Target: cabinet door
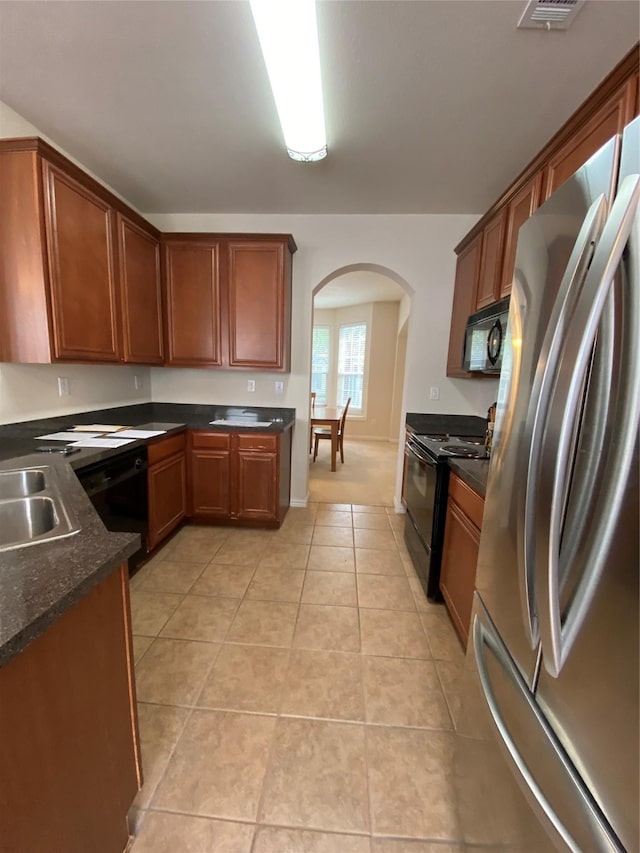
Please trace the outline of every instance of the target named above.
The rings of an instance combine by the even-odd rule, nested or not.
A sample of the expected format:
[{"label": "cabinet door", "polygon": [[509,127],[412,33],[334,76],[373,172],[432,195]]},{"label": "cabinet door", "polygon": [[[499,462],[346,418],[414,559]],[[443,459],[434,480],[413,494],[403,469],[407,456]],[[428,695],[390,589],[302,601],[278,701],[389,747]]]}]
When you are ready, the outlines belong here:
[{"label": "cabinet door", "polygon": [[118,213],[117,220],[120,282],[120,297],[122,310],[123,348],[124,361],[137,364],[162,364],[164,360],[162,330],[159,241],[127,218]]},{"label": "cabinet door", "polygon": [[502,256],[504,241],[505,210],[501,209],[496,215],[485,227],[483,233],[480,267],[476,304],[476,311],[491,304],[499,298],[501,282],[502,262]]},{"label": "cabinet door", "polygon": [[217,242],[197,243],[166,242],[164,255],[167,323],[167,364],[181,366],[221,366],[219,255]]},{"label": "cabinet door", "polygon": [[456,503],[448,498],[441,569],[440,588],[458,634],[466,647],[470,624],[480,537],[480,531],[461,510]]},{"label": "cabinet door", "polygon": [[454,377],[469,377],[468,373],[462,370],[462,354],[467,320],[470,314],[474,311],[477,291],[481,249],[482,233],[480,233],[464,248],[458,257],[457,262],[447,364],[447,376]]},{"label": "cabinet door", "polygon": [[148,471],[149,501],[149,548],[153,548],[177,526],[186,514],[186,466],[184,453],[182,452],[150,467]]},{"label": "cabinet door", "polygon": [[45,191],[45,218],[53,315],[54,345],[56,358],[80,361],[117,362],[119,358],[117,319],[117,295],[113,264],[112,213],[108,204],[54,166],[43,160],[43,175]]},{"label": "cabinet door", "polygon": [[230,454],[229,450],[201,449],[193,449],[191,455],[191,489],[192,515],[223,519],[229,519],[231,514],[230,497]]},{"label": "cabinet door", "polygon": [[516,194],[507,207],[504,244],[502,275],[499,298],[506,297],[511,291],[512,284],[515,267],[515,258],[519,228],[532,214],[538,207],[542,182],[542,173],[538,173]]},{"label": "cabinet door", "polygon": [[286,249],[284,244],[252,242],[228,243],[227,252],[228,278],[229,366],[278,370],[287,368],[288,340],[290,336],[288,278],[285,262]]},{"label": "cabinet door", "polygon": [[547,167],[544,196],[545,200],[610,139],[617,133],[621,132],[627,123],[634,117],[636,110],[635,106],[637,85],[637,78],[629,78],[614,94],[550,159]]},{"label": "cabinet door", "polygon": [[278,514],[278,458],[276,453],[245,451],[241,449],[237,451],[237,469],[234,490],[236,498],[234,513],[239,519],[250,519],[268,521],[276,521]]}]

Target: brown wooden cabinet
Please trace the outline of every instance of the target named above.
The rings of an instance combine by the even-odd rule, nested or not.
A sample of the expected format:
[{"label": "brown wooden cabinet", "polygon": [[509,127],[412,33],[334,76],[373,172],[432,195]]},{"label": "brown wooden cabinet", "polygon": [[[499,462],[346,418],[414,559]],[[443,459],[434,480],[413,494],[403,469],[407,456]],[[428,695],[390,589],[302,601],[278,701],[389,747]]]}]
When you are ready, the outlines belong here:
[{"label": "brown wooden cabinet", "polygon": [[462,369],[463,355],[463,346],[467,319],[475,308],[479,273],[482,242],[481,232],[461,251],[457,261],[447,363],[447,377],[468,377],[468,373]]},{"label": "brown wooden cabinet", "polygon": [[270,527],[279,527],[289,506],[290,486],[291,430],[281,434],[249,433],[220,433],[191,431],[189,441],[190,514],[197,520],[208,520],[243,526],[260,525]]},{"label": "brown wooden cabinet", "polygon": [[505,224],[505,211],[501,210],[496,215],[485,227],[483,232],[480,265],[475,310],[479,310],[491,304],[500,298],[502,264]]},{"label": "brown wooden cabinet", "polygon": [[181,234],[168,236],[163,239],[166,316],[167,364],[174,366],[215,367],[286,371],[290,370],[291,256],[296,247],[290,235],[238,235]]},{"label": "brown wooden cabinet", "polygon": [[505,216],[505,231],[502,270],[500,288],[497,298],[503,298],[510,294],[513,280],[518,234],[520,227],[532,214],[537,208],[540,202],[540,196],[542,181],[542,174],[538,173],[514,196],[507,206]]},{"label": "brown wooden cabinet", "polygon": [[149,509],[148,546],[149,550],[153,549],[177,527],[186,515],[187,509],[186,460],[185,453],[186,437],[184,433],[159,440],[151,444],[148,449],[149,466],[148,471],[148,505]]},{"label": "brown wooden cabinet", "polygon": [[0,774],[3,782],[0,800],[1,851],[86,853],[92,850],[119,853],[128,845],[127,813],[142,781],[138,736],[127,570],[126,563],[108,576],[11,661],[0,668]]},{"label": "brown wooden cabinet", "polygon": [[440,582],[440,588],[454,625],[462,641],[466,647],[469,632],[475,582],[484,500],[460,478],[452,472],[450,477]]},{"label": "brown wooden cabinet", "polygon": [[122,312],[123,360],[128,363],[156,365],[164,362],[159,239],[119,212],[116,217],[118,244],[120,299]]}]

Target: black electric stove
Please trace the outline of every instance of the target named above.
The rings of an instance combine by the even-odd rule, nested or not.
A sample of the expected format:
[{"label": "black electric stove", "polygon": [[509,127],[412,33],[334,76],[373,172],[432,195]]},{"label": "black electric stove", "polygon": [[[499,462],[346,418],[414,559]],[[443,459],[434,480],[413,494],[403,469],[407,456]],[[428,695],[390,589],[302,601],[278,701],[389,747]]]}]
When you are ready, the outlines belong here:
[{"label": "black electric stove", "polygon": [[449,473],[448,458],[487,459],[483,438],[448,435],[426,435],[408,434],[405,446],[405,462],[403,496],[407,512],[404,538],[418,576],[428,598],[434,601],[442,601],[439,585],[448,491]]}]

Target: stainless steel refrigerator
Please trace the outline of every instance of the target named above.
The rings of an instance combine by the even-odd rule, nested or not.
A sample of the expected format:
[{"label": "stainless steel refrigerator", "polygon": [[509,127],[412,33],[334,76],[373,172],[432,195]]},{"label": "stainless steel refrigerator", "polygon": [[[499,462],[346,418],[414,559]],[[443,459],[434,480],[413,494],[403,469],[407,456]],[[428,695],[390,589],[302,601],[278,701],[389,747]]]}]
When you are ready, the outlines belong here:
[{"label": "stainless steel refrigerator", "polygon": [[478,563],[472,627],[463,671],[454,768],[461,832],[466,844],[517,851],[572,850],[639,850],[639,670],[639,525],[638,430],[640,397],[640,119],[606,145],[523,224],[518,241],[515,272]]}]

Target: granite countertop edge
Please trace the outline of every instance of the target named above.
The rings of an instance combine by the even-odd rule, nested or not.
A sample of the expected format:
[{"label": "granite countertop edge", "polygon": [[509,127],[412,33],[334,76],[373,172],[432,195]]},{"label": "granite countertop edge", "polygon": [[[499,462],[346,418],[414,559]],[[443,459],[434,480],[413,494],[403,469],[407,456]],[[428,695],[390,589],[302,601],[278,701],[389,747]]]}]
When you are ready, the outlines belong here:
[{"label": "granite countertop edge", "polygon": [[449,458],[448,463],[451,470],[455,473],[478,494],[483,498],[485,498],[490,463],[490,459],[477,459]]}]

